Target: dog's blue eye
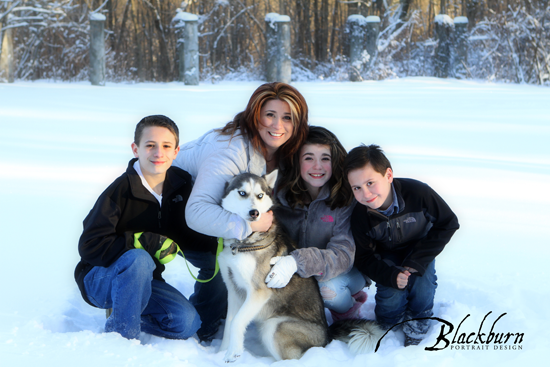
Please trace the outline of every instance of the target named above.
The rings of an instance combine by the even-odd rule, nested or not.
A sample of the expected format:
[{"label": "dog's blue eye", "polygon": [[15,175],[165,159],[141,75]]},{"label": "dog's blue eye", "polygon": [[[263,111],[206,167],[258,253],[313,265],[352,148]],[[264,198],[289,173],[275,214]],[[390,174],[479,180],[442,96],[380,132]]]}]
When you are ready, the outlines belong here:
[{"label": "dog's blue eye", "polygon": [[246,195],[246,192],[244,191],[238,191],[239,195],[244,196]]},{"label": "dog's blue eye", "polygon": [[257,197],[260,199],[262,199],[264,195],[263,192],[261,195],[260,193]]}]

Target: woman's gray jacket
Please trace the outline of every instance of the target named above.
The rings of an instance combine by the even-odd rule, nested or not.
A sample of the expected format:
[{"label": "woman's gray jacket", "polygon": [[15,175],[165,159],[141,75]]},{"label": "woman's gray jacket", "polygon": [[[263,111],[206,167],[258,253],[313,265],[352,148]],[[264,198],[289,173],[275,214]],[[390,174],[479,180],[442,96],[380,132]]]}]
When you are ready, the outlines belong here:
[{"label": "woman's gray jacket", "polygon": [[291,209],[285,197],[285,192],[278,192],[277,197],[281,205],[274,210],[277,219],[297,245],[298,249],[291,253],[297,263],[298,268],[297,273],[302,277],[309,277],[314,276],[319,281],[327,281],[341,274],[349,272],[353,266],[355,253],[355,246],[350,227],[350,217],[356,202],[349,206],[332,210],[326,205],[325,201],[329,196],[329,187],[326,185],[321,188],[318,198],[310,203],[308,207],[297,207]]},{"label": "woman's gray jacket", "polygon": [[248,139],[237,132],[233,137],[220,134],[219,130],[211,130],[198,139],[184,144],[173,163],[176,166],[190,173],[194,181],[194,185],[187,204],[185,216],[189,227],[196,231],[207,235],[226,238],[244,239],[252,233],[250,224],[236,214],[231,213],[221,208],[221,200],[223,196],[226,182],[236,175],[246,172],[262,175],[266,174],[266,162],[264,156],[253,148]]}]

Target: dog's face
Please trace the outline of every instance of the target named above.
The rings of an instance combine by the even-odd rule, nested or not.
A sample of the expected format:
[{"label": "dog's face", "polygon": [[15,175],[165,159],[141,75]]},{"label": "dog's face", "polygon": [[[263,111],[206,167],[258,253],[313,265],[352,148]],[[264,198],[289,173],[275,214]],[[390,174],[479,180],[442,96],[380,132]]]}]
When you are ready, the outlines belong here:
[{"label": "dog's face", "polygon": [[277,176],[277,169],[271,173],[265,176],[260,177],[256,175],[248,173],[244,173],[236,176],[226,183],[225,192],[221,204],[224,209],[240,216],[245,220],[250,222],[258,220],[262,214],[268,211],[273,206],[272,192]]}]

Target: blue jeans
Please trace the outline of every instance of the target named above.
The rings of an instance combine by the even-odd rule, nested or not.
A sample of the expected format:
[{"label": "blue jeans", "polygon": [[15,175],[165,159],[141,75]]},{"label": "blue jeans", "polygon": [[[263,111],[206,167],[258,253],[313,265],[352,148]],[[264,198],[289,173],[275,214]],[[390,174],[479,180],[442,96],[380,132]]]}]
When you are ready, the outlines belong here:
[{"label": "blue jeans", "polygon": [[362,273],[357,268],[353,267],[348,273],[343,274],[324,282],[319,282],[320,291],[324,302],[324,306],[329,309],[338,313],[344,313],[352,307],[355,301],[351,296],[362,290],[366,284],[366,280]]},{"label": "blue jeans", "polygon": [[[197,333],[200,339],[207,338],[215,334],[218,329],[221,318],[226,319],[228,298],[227,290],[220,271],[215,278],[206,283],[195,282],[194,289],[194,293],[190,296],[189,301],[193,304],[200,316],[202,323],[200,330]],[[185,259],[189,261],[192,265],[199,269],[197,279],[206,280],[212,278],[215,271],[216,256],[210,252],[184,251]]]},{"label": "blue jeans", "polygon": [[96,306],[103,309],[112,308],[113,312],[106,322],[105,327],[105,332],[116,332],[129,339],[137,339],[141,331],[158,336],[173,339],[185,339],[191,337],[199,329],[201,322],[198,314],[192,304],[176,289],[163,281],[153,279],[153,272],[156,267],[155,263],[147,252],[141,249],[128,250],[108,268],[96,266],[84,277],[84,283],[88,299]]},{"label": "blue jeans", "polygon": [[[401,290],[376,284],[377,290],[375,297],[376,304],[375,309],[375,314],[378,322],[382,328],[388,329],[394,325],[403,321],[416,318],[431,317],[433,314],[434,297],[437,286],[437,277],[435,271],[435,259],[428,266],[423,276],[416,275],[412,274],[409,278],[407,287]],[[423,339],[429,328],[429,320],[416,320],[403,324],[403,331],[406,335],[415,339]]]}]

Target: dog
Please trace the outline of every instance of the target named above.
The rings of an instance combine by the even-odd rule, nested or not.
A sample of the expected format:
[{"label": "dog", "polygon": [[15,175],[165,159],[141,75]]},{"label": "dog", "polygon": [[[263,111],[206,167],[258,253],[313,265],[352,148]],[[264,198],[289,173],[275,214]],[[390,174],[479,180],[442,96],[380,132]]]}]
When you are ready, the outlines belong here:
[{"label": "dog", "polygon": [[[224,239],[224,248],[218,259],[221,273],[228,290],[228,312],[220,351],[226,350],[224,362],[234,362],[244,352],[244,338],[247,327],[252,320],[256,323],[264,346],[276,360],[301,358],[309,348],[326,346],[334,337],[347,343],[353,352],[362,353],[374,350],[374,345],[383,332],[374,321],[360,320],[340,321],[328,327],[323,302],[317,282],[314,278],[302,278],[295,273],[285,288],[268,288],[264,282],[271,268],[270,261],[272,257],[288,255],[295,247],[291,239],[277,225],[275,218],[268,232],[255,232],[241,242],[235,239]],[[274,205],[272,194],[277,176],[277,170],[263,177],[248,173],[237,175],[227,183],[221,204],[224,209],[236,214],[250,222],[257,220]]]}]

